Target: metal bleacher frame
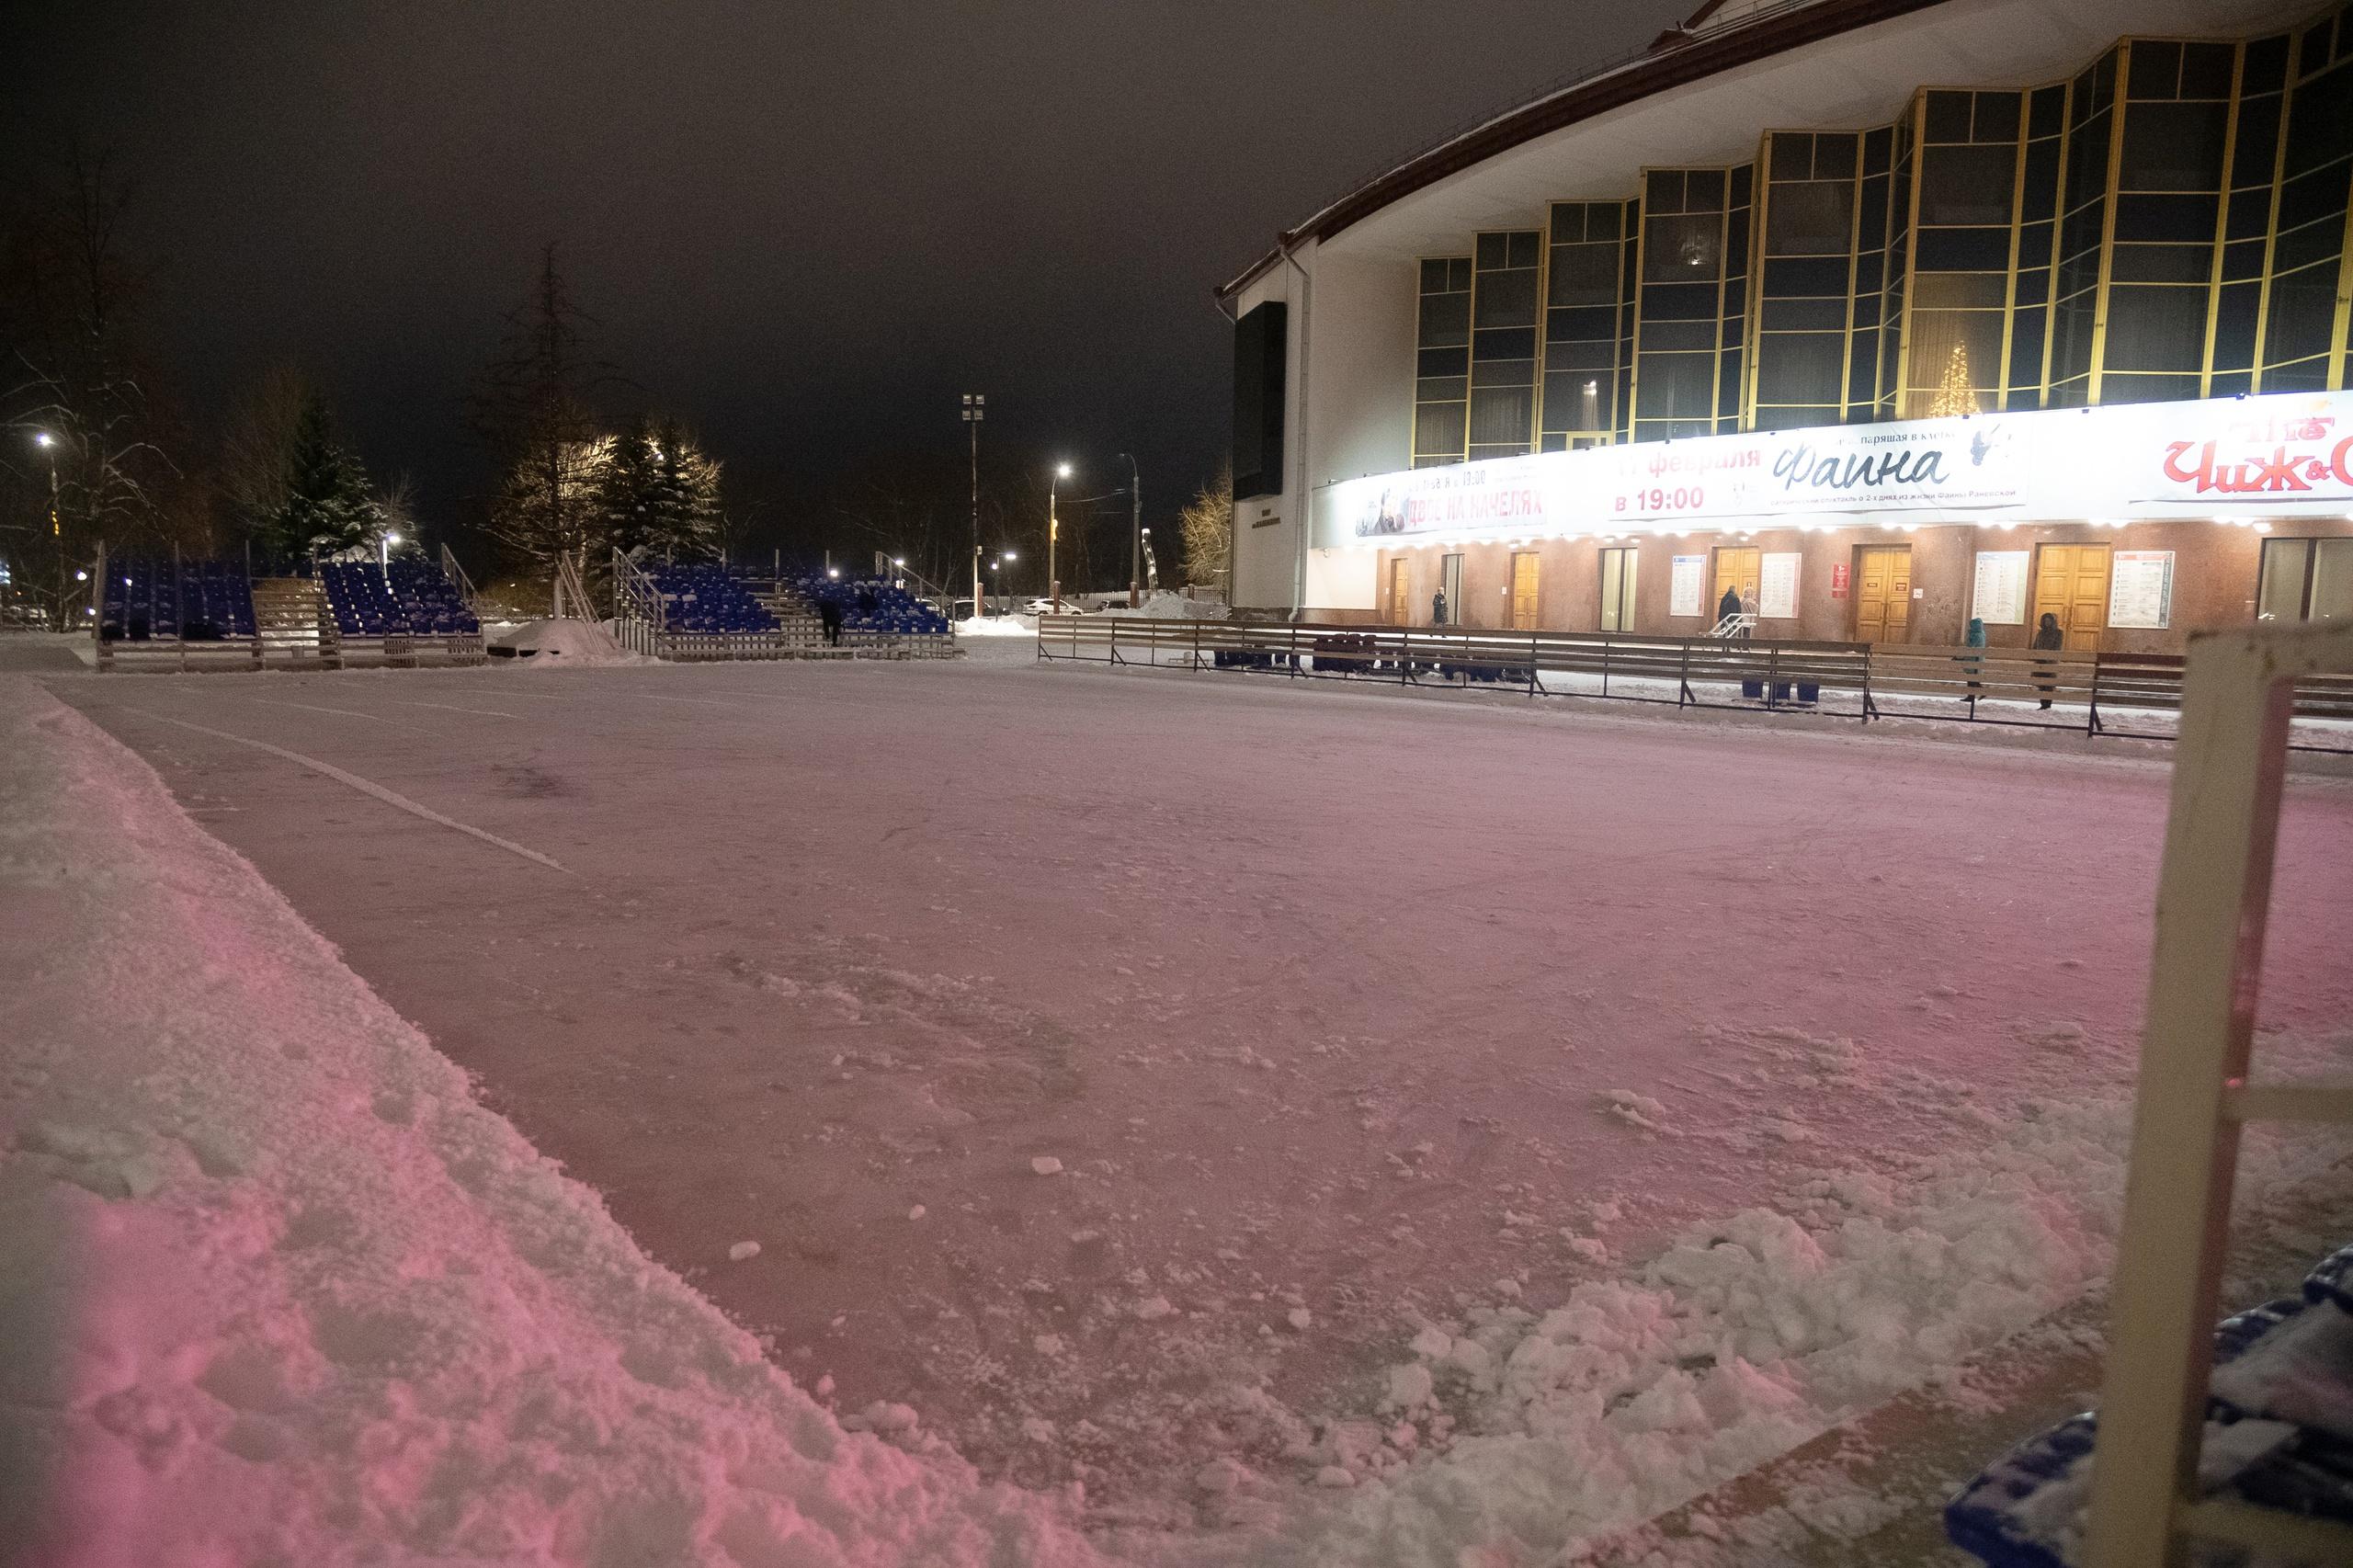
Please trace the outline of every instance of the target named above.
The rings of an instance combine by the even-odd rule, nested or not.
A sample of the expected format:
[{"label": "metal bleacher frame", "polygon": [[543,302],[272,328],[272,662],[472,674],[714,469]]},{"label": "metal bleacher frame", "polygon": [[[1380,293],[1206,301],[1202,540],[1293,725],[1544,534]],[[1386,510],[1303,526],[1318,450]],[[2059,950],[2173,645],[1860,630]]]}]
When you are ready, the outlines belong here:
[{"label": "metal bleacher frame", "polygon": [[2157,899],[2154,947],[2096,1448],[2086,1559],[2088,1568],[2180,1568],[2196,1539],[2302,1562],[2353,1562],[2353,1526],[2197,1494],[2196,1483],[2241,1125],[2255,1120],[2353,1121],[2353,1084],[2249,1083],[2250,1053],[2295,682],[2315,676],[2353,675],[2353,624],[2319,624],[2211,633],[2192,639],[2186,659],[2181,723]]},{"label": "metal bleacher frame", "polygon": [[955,657],[959,652],[955,633],[905,633],[847,630],[839,644],[826,645],[816,631],[817,617],[779,581],[770,580],[765,594],[751,581],[745,587],[779,620],[777,630],[761,631],[688,631],[671,629],[665,595],[649,573],[616,550],[612,562],[616,640],[627,650],[669,662],[758,661],[840,658],[900,659]]}]

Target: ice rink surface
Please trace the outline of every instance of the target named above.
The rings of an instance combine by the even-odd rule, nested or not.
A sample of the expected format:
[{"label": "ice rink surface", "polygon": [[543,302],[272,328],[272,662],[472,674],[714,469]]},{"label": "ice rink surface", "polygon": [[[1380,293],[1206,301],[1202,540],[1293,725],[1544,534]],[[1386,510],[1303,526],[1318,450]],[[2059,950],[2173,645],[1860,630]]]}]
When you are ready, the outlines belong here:
[{"label": "ice rink surface", "polygon": [[[1291,1414],[1364,1410],[1418,1325],[1505,1304],[1542,1312],[1577,1282],[1621,1274],[1685,1225],[1744,1210],[1826,1167],[1900,1181],[1928,1158],[1998,1140],[2025,1107],[2126,1090],[2137,1040],[2170,754],[2128,744],[2022,750],[1888,736],[1816,722],[1767,729],[1504,701],[1433,699],[1270,680],[1035,668],[1021,647],[956,664],[42,678],[153,766],[197,821],[244,856],[542,1149],[600,1191],[642,1244],[765,1336],[778,1363],[847,1411],[905,1401],[984,1471],[1161,1507],[1204,1455],[1298,1444]],[[2282,824],[2263,1025],[2313,1039],[2353,1019],[2353,785],[2293,780]],[[1259,1386],[1263,1412],[1211,1393]]]}]

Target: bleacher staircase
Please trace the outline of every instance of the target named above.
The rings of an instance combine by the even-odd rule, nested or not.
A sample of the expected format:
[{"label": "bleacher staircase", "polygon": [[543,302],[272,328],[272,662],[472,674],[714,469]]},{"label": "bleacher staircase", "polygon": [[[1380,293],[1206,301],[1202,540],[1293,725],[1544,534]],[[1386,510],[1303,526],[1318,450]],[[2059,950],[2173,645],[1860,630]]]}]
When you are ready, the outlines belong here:
[{"label": "bleacher staircase", "polygon": [[756,582],[748,585],[754,597],[775,618],[785,644],[798,655],[816,657],[848,653],[848,649],[828,648],[824,642],[822,620],[814,606],[791,586],[780,582]]},{"label": "bleacher staircase", "polygon": [[263,662],[334,663],[338,652],[338,635],[324,596],[316,579],[296,577],[256,578],[252,585],[256,630]]}]

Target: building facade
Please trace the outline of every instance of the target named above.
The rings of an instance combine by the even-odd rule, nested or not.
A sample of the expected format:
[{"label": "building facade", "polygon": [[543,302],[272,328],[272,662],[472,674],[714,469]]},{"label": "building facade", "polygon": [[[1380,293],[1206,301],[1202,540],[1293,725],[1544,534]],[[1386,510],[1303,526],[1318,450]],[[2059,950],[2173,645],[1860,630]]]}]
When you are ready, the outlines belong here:
[{"label": "building facade", "polygon": [[1698,635],[1724,603],[1754,601],[1761,636],[1958,643],[1974,617],[1994,642],[2022,642],[2052,612],[2073,646],[2168,650],[2190,630],[2248,620],[2353,615],[2353,404],[2345,395],[2353,281],[2353,16],[2242,0],[2087,0],[2061,8],[2018,0],[1790,0],[1711,6],[1643,56],[1430,150],[1320,212],[1221,293],[1236,317],[1234,603],[1323,619]]}]

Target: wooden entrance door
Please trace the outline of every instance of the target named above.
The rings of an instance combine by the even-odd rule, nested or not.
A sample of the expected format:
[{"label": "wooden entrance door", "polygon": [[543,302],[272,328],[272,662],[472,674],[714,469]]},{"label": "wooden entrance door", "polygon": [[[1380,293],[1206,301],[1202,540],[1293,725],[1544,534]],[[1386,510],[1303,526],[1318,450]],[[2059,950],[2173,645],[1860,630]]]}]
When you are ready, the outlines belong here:
[{"label": "wooden entrance door", "polygon": [[1714,552],[1715,574],[1707,612],[1711,620],[1720,619],[1717,609],[1727,588],[1733,589],[1744,602],[1758,599],[1761,573],[1761,549],[1753,547],[1718,547]]},{"label": "wooden entrance door", "polygon": [[1908,642],[1911,593],[1911,551],[1909,546],[1859,548],[1855,573],[1855,597],[1856,639],[1859,642],[1898,643]]},{"label": "wooden entrance door", "polygon": [[1538,583],[1539,555],[1534,551],[1513,552],[1511,559],[1511,627],[1515,630],[1533,630],[1537,628],[1539,606]]},{"label": "wooden entrance door", "polygon": [[2110,547],[2105,544],[2084,545],[2041,545],[2037,551],[2032,633],[2046,612],[2056,616],[2064,634],[2063,647],[2070,650],[2097,651],[2105,623],[2109,591]]},{"label": "wooden entrance door", "polygon": [[1410,625],[1409,576],[1409,561],[1400,556],[1390,562],[1385,622],[1393,626]]}]

